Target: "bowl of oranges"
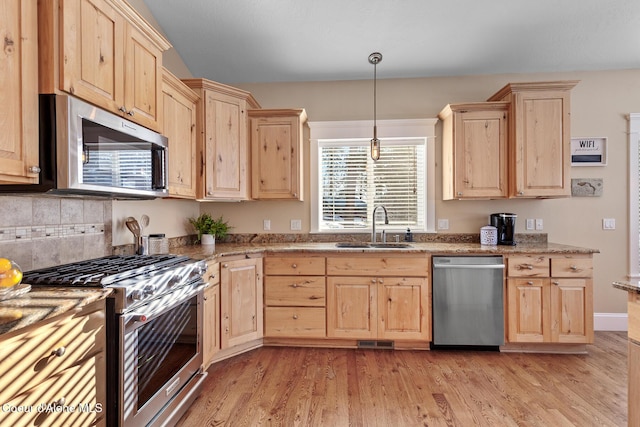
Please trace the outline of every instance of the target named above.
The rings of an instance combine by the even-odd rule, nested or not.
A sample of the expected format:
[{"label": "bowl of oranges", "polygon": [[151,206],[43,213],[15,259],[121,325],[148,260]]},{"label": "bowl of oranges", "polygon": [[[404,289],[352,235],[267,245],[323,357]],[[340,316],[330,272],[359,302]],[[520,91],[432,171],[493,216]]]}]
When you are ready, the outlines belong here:
[{"label": "bowl of oranges", "polygon": [[23,275],[22,271],[18,264],[11,260],[6,258],[0,258],[0,300],[13,298],[29,291],[30,287],[29,285],[21,284]]}]

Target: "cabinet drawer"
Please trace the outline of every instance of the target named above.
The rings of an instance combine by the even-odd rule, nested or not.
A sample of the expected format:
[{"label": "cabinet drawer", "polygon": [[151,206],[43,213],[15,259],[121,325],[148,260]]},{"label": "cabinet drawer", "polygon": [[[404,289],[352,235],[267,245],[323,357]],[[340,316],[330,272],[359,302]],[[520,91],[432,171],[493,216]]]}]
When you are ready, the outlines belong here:
[{"label": "cabinet drawer", "polygon": [[353,257],[327,258],[327,275],[378,277],[376,276],[395,276],[404,277],[409,276],[428,277],[429,262],[427,257],[405,257]]},{"label": "cabinet drawer", "polygon": [[566,257],[562,258],[551,258],[551,277],[592,277],[593,271],[592,258],[583,258]]},{"label": "cabinet drawer", "polygon": [[[100,355],[86,360],[81,364],[73,366],[50,378],[33,388],[12,398],[2,401],[6,408],[32,408],[30,412],[20,412],[0,411],[0,425],[7,426],[39,426],[64,427],[73,425],[82,426],[104,426],[106,413],[106,393],[104,386],[106,380],[104,355]],[[60,405],[74,408],[74,410],[61,410]],[[52,407],[59,407],[57,412]]]},{"label": "cabinet drawer", "polygon": [[268,337],[318,338],[326,336],[325,308],[313,307],[265,307],[265,336]]},{"label": "cabinet drawer", "polygon": [[515,257],[509,257],[507,260],[508,276],[513,277],[549,277],[549,269],[550,265],[548,256],[517,256]]},{"label": "cabinet drawer", "polygon": [[640,294],[633,292],[628,292],[628,338],[634,340],[638,343],[640,343]]},{"label": "cabinet drawer", "polygon": [[77,364],[82,360],[105,350],[105,328],[104,301],[98,301],[79,313],[67,316],[42,326],[30,328],[27,332],[20,334],[0,343],[2,350],[0,357],[0,371],[2,375],[4,385],[0,391],[0,401],[5,402],[13,396],[37,385],[63,370]]},{"label": "cabinet drawer", "polygon": [[204,281],[211,285],[219,284],[220,280],[220,275],[219,262],[207,262],[207,268],[204,274]]},{"label": "cabinet drawer", "polygon": [[325,257],[312,257],[292,256],[290,257],[267,257],[264,261],[265,275],[325,275]]},{"label": "cabinet drawer", "polygon": [[325,306],[325,278],[316,276],[267,276],[264,283],[265,289],[265,304],[269,306],[317,306],[321,307]]}]

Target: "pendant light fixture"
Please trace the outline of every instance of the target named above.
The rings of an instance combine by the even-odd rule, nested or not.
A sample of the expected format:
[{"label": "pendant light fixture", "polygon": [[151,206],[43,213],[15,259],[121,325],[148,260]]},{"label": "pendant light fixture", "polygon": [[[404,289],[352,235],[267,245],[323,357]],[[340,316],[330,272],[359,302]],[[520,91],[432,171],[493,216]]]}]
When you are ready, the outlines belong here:
[{"label": "pendant light fixture", "polygon": [[369,63],[373,64],[374,68],[374,115],[373,137],[370,143],[370,152],[371,158],[375,161],[379,160],[380,156],[380,141],[377,137],[376,112],[376,82],[377,78],[376,73],[377,65],[382,59],[382,54],[378,52],[373,52],[375,53],[370,54],[368,58]]}]

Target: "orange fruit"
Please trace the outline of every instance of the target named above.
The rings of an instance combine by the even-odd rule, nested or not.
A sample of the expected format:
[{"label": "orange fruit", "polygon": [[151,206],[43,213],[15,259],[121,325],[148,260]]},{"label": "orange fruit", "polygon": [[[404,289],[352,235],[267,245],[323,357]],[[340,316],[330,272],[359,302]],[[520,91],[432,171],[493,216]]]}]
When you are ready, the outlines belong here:
[{"label": "orange fruit", "polygon": [[22,278],[22,272],[17,268],[13,268],[0,274],[0,287],[8,288],[16,285],[20,283]]},{"label": "orange fruit", "polygon": [[5,258],[0,258],[0,272],[5,272],[11,269],[12,267],[12,263],[9,259]]}]

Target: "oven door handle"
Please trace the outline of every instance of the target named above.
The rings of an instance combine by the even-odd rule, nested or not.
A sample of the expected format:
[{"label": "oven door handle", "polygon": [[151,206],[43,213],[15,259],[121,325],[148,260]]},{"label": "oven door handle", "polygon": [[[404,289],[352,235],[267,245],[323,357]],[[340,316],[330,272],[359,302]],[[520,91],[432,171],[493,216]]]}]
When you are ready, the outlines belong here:
[{"label": "oven door handle", "polygon": [[[203,283],[194,288],[189,289],[189,291],[175,295],[175,293],[168,294],[150,302],[141,308],[149,307],[148,309],[138,311],[138,310],[123,314],[122,317],[125,325],[130,324],[130,322],[139,323],[144,323],[180,304],[190,299],[203,291],[206,283],[202,282]],[[164,302],[169,302],[172,304],[168,305]]]}]

